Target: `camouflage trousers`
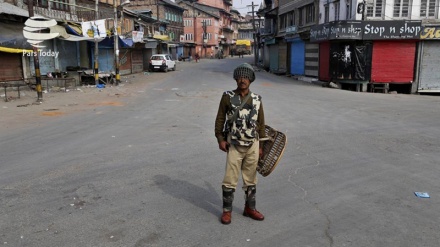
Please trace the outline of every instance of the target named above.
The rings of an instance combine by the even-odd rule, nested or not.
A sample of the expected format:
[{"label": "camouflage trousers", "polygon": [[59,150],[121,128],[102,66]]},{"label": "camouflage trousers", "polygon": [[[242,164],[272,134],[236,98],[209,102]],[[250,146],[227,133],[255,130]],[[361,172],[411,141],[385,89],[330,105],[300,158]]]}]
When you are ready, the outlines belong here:
[{"label": "camouflage trousers", "polygon": [[257,183],[257,173],[256,168],[258,163],[259,155],[259,141],[257,140],[250,147],[231,145],[227,154],[225,174],[222,185],[227,188],[236,189],[238,182],[239,177],[241,172],[242,177],[243,181],[243,190],[246,191],[248,186],[255,186]]}]

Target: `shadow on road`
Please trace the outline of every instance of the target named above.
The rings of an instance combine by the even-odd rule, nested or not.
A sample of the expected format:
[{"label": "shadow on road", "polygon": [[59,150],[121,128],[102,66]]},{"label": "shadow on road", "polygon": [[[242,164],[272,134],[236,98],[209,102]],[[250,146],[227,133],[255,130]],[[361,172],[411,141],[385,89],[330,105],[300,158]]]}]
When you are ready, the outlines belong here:
[{"label": "shadow on road", "polygon": [[199,187],[190,183],[189,182],[177,179],[171,179],[170,177],[163,175],[157,175],[154,177],[154,181],[157,186],[166,193],[176,198],[185,200],[196,206],[209,212],[217,216],[221,214],[221,209],[222,203],[219,196],[216,191],[211,184],[205,181],[205,188]]}]

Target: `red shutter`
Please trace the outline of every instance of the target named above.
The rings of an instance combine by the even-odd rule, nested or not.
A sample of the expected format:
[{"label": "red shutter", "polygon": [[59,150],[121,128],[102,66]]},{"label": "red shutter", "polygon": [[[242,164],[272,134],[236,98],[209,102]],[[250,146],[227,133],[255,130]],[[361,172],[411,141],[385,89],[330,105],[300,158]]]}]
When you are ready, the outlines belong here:
[{"label": "red shutter", "polygon": [[371,82],[376,83],[412,83],[414,76],[414,67],[416,52],[416,43],[413,41],[400,41],[396,42],[384,41],[375,41],[373,45],[372,65],[371,74]]},{"label": "red shutter", "polygon": [[320,43],[319,48],[319,80],[324,81],[330,81],[329,65],[330,61],[330,43],[328,42],[322,42],[324,43]]}]

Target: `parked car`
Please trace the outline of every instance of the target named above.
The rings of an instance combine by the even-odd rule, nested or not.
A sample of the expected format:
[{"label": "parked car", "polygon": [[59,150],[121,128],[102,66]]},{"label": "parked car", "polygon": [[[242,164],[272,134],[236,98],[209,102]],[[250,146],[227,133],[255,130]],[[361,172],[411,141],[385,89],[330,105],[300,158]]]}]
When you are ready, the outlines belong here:
[{"label": "parked car", "polygon": [[175,60],[173,60],[169,54],[156,54],[151,56],[149,63],[149,71],[162,71],[167,72],[170,70],[176,71],[176,64]]}]

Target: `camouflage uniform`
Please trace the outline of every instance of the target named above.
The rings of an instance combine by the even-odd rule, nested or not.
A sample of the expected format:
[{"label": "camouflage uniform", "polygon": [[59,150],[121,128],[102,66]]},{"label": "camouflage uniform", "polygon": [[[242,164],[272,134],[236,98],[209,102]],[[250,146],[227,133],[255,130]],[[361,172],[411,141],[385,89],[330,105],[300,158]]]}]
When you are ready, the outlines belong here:
[{"label": "camouflage uniform", "polygon": [[253,200],[255,206],[255,189],[257,182],[257,173],[256,169],[259,157],[259,138],[265,137],[264,126],[265,127],[263,106],[261,96],[250,92],[251,96],[239,113],[235,122],[231,123],[230,121],[236,108],[240,106],[244,98],[236,91],[228,91],[223,94],[220,104],[216,120],[215,132],[218,142],[227,140],[230,145],[227,157],[225,175],[222,184],[224,198],[224,210],[232,210],[233,194],[237,186],[240,172],[242,173],[243,185],[243,190],[247,192],[253,193],[248,199]]}]

